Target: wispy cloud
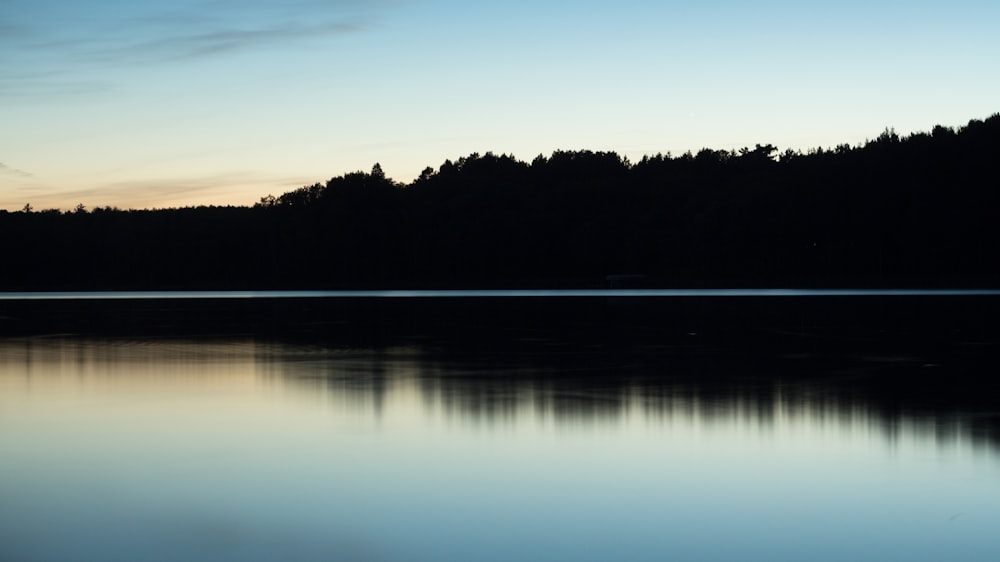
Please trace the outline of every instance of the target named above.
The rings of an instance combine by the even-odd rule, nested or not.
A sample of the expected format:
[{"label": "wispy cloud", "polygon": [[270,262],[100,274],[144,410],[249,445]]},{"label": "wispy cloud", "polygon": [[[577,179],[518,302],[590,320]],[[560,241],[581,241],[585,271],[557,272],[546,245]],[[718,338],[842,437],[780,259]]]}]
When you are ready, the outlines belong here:
[{"label": "wispy cloud", "polygon": [[35,177],[31,173],[15,168],[8,166],[0,161],[0,173],[7,175],[11,175],[24,178],[30,178]]},{"label": "wispy cloud", "polygon": [[19,189],[16,193],[0,194],[0,208],[19,209],[28,201],[37,209],[48,208],[70,209],[80,203],[90,207],[116,206],[122,208],[156,208],[202,205],[250,205],[269,193],[278,194],[316,181],[316,178],[279,175],[248,171],[230,171],[217,174],[156,179],[142,178],[134,180],[112,182],[71,190],[62,190],[50,187],[41,189]]},{"label": "wispy cloud", "polygon": [[224,0],[184,0],[139,2],[48,0],[4,0],[5,7],[0,16],[0,62],[5,68],[0,84],[0,97],[77,93],[99,90],[102,85],[91,77],[99,75],[101,80],[114,80],[114,68],[184,61],[253,50],[277,48],[336,37],[364,29],[377,15],[379,2],[356,0],[246,0],[239,2]]},{"label": "wispy cloud", "polygon": [[218,55],[229,52],[262,48],[312,38],[350,33],[360,29],[359,23],[327,22],[315,24],[304,24],[299,21],[244,29],[212,29],[197,33],[166,35],[151,40],[132,43],[127,42],[107,48],[93,51],[92,56],[125,63],[172,61]]}]

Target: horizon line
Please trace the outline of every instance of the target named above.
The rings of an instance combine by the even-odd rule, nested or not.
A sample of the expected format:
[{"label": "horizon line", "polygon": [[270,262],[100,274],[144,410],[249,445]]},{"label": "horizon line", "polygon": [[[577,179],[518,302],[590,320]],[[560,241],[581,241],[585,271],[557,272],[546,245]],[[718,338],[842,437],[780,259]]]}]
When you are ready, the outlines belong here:
[{"label": "horizon line", "polygon": [[57,300],[181,300],[232,299],[355,298],[367,299],[380,298],[392,299],[405,298],[526,298],[609,297],[622,298],[679,297],[797,297],[882,296],[886,297],[925,296],[1000,296],[1000,289],[902,289],[898,288],[874,289],[829,288],[825,289],[787,288],[688,288],[676,289],[443,289],[339,290],[191,291],[48,291],[0,292],[0,301]]}]

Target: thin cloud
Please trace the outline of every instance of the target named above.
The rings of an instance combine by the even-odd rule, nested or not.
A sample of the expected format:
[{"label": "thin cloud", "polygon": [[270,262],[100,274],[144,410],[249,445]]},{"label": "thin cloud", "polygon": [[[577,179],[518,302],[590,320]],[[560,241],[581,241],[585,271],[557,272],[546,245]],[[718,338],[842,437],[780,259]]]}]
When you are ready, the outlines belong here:
[{"label": "thin cloud", "polygon": [[221,29],[193,34],[164,37],[94,54],[124,62],[171,61],[210,56],[233,52],[289,43],[306,39],[352,33],[362,28],[358,24],[330,22],[312,25],[293,23],[254,29]]},{"label": "thin cloud", "polygon": [[0,161],[0,172],[7,175],[11,175],[24,178],[32,178],[35,176],[28,172],[15,168],[8,166]]},{"label": "thin cloud", "polygon": [[180,177],[160,179],[141,179],[129,181],[112,182],[74,190],[58,190],[54,189],[38,190],[32,193],[20,192],[17,197],[0,198],[0,208],[18,209],[22,207],[27,197],[35,208],[50,208],[71,209],[80,202],[90,208],[110,206],[139,209],[147,208],[180,207],[200,205],[251,205],[269,193],[280,193],[299,186],[315,182],[315,178],[283,176],[246,171],[233,171],[213,175]]},{"label": "thin cloud", "polygon": [[283,48],[304,42],[327,39],[364,30],[377,15],[380,2],[365,2],[358,0],[266,0],[235,2],[207,0],[118,4],[107,0],[76,4],[52,0],[11,0],[15,7],[0,16],[0,61],[7,69],[0,81],[0,97],[20,97],[100,91],[102,84],[93,82],[89,74],[92,70],[104,71],[118,67],[177,62],[261,49]]}]

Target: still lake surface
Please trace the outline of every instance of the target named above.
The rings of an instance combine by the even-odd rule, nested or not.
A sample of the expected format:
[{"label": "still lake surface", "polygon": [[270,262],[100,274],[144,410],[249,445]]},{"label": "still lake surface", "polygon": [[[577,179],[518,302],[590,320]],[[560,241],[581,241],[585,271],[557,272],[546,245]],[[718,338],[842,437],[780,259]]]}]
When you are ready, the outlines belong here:
[{"label": "still lake surface", "polygon": [[[103,560],[400,560],[997,560],[1000,555],[1000,409],[995,392],[996,340],[978,324],[939,345],[885,339],[852,328],[839,340],[809,318],[795,317],[808,336],[768,330],[766,338],[703,337],[699,303],[675,312],[678,324],[651,330],[648,314],[666,316],[661,304],[559,305],[602,311],[601,324],[638,316],[637,324],[614,325],[614,334],[566,333],[563,322],[539,320],[538,304],[511,301],[497,331],[479,327],[497,314],[492,304],[470,318],[467,303],[450,310],[433,331],[418,322],[386,337],[384,328],[415,312],[408,307],[375,324],[355,322],[358,307],[327,325],[306,321],[302,330],[187,335],[173,323],[170,333],[10,333],[0,339],[0,561]],[[427,300],[418,311],[427,316],[444,306]],[[739,315],[712,311],[712,323]],[[145,324],[156,306],[140,314]]]}]

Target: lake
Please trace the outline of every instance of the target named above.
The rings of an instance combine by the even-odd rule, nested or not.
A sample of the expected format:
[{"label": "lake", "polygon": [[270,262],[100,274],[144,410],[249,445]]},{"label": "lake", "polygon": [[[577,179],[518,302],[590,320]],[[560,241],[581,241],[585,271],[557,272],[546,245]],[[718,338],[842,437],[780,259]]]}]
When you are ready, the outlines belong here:
[{"label": "lake", "polygon": [[236,303],[216,295],[203,302],[150,298],[117,302],[12,302],[1,307],[0,370],[0,560],[360,560],[997,560],[1000,551],[1000,413],[995,377],[998,355],[993,296],[977,295],[974,302],[905,295],[799,301],[752,298],[684,300],[575,296],[564,299],[440,298],[278,298]]}]

